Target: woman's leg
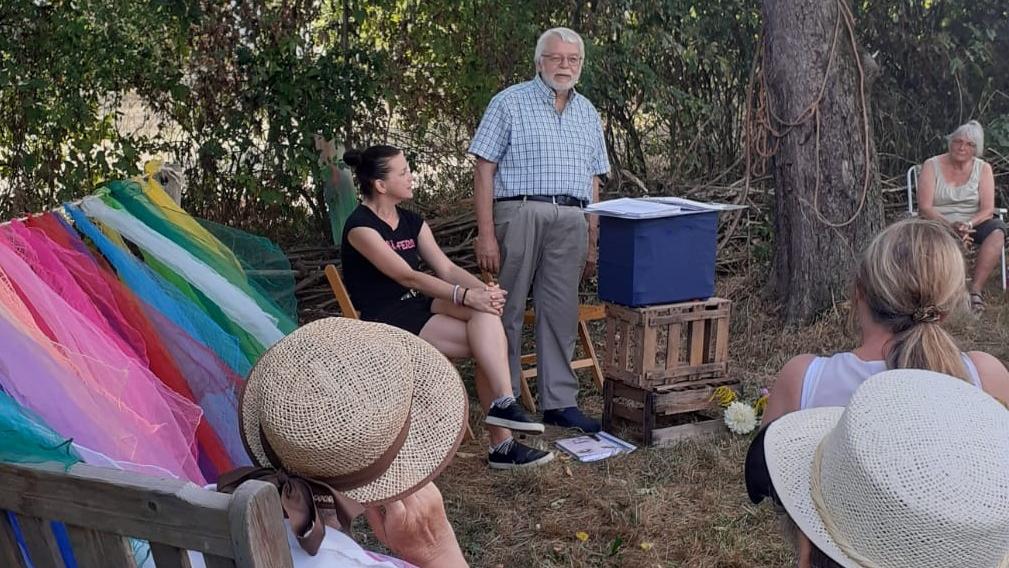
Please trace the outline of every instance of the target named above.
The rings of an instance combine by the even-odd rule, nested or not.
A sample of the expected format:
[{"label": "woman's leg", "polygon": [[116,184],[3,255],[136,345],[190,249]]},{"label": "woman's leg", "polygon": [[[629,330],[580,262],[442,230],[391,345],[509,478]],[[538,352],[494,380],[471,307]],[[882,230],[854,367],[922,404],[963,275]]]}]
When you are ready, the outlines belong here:
[{"label": "woman's leg", "polygon": [[975,268],[970,287],[970,293],[980,293],[983,289],[992,272],[998,264],[1005,238],[1004,232],[1000,229],[996,229],[986,236],[985,240],[978,246]]},{"label": "woman's leg", "polygon": [[[510,380],[507,370],[506,341],[500,352],[501,363],[496,364],[493,349],[495,342],[493,320],[497,320],[497,326],[500,339],[504,342],[504,334],[498,317],[484,314],[435,299],[431,309],[435,314],[421,330],[420,336],[449,358],[459,358],[474,357],[477,368],[475,384],[482,409],[487,413],[493,401],[502,396],[511,395]],[[492,426],[487,426],[491,442],[494,446],[512,435],[508,429]],[[454,309],[445,310],[446,305]]]}]

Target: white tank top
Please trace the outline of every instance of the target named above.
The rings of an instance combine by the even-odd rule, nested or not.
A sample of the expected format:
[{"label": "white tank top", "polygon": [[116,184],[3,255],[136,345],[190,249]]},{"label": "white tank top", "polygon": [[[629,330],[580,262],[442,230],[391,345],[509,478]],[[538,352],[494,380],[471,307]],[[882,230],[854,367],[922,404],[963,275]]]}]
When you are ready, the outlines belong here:
[{"label": "white tank top", "polygon": [[947,220],[951,222],[967,222],[976,214],[980,206],[980,195],[979,188],[982,160],[975,157],[970,177],[964,184],[959,186],[952,186],[946,180],[942,172],[938,156],[929,160],[932,164],[936,179],[933,201],[934,208]]},{"label": "white tank top", "polygon": [[[817,357],[809,365],[804,376],[800,404],[800,409],[831,406],[846,406],[856,389],[871,376],[887,370],[885,360],[863,361],[851,352],[842,352],[829,357]],[[961,355],[971,382],[980,389],[982,385],[975,365],[967,355],[962,353]]]}]

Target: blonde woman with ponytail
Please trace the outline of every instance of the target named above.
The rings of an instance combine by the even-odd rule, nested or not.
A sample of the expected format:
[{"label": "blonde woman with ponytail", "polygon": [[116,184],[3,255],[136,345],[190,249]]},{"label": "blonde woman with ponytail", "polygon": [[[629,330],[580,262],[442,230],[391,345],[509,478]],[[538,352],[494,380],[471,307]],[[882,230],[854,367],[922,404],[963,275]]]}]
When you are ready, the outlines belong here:
[{"label": "blonde woman with ponytail", "polygon": [[[983,351],[961,352],[954,339],[941,325],[952,315],[968,306],[964,258],[954,234],[942,222],[909,218],[887,227],[872,242],[862,256],[854,283],[853,308],[861,343],[856,349],[826,357],[805,354],[794,357],[781,369],[773,386],[763,418],[764,425],[790,412],[817,407],[846,406],[855,390],[871,376],[889,369],[925,369],[950,375],[982,389],[1004,403],[1009,400],[1009,372],[999,360]],[[796,531],[800,567],[834,565],[816,562],[819,553],[802,534]]]}]

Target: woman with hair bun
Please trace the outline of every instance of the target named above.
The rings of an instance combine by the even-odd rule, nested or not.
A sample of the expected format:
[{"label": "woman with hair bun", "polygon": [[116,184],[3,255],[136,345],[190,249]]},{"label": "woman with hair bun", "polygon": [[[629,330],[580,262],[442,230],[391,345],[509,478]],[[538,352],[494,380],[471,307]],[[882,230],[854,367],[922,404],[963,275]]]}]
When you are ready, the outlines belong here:
[{"label": "woman with hair bun", "polygon": [[[765,426],[787,413],[813,408],[846,406],[859,386],[874,374],[893,369],[922,369],[957,377],[1003,402],[1009,401],[1009,371],[996,357],[982,351],[962,352],[943,324],[953,313],[966,307],[965,264],[961,249],[954,234],[946,224],[934,220],[908,219],[887,227],[871,243],[863,254],[855,277],[852,304],[861,342],[855,350],[826,357],[804,354],[791,358],[780,371],[773,385],[762,421]],[[811,549],[806,537],[798,540],[800,566],[807,566]]]},{"label": "woman with hair bun", "polygon": [[[473,357],[478,367],[476,386],[481,405],[486,412],[491,445],[488,464],[495,469],[511,469],[541,465],[553,460],[553,453],[526,446],[514,440],[509,429],[536,434],[543,432],[544,426],[527,416],[513,396],[507,356],[507,343],[500,317],[507,293],[495,284],[486,284],[451,261],[439,247],[430,228],[420,215],[399,206],[413,197],[413,175],[401,149],[387,145],[375,145],[363,151],[350,150],[343,155],[344,162],[354,170],[363,201],[348,218],[343,231],[342,270],[348,291],[362,318],[395,326],[420,336],[450,358]],[[434,274],[419,270],[422,259]]]}]

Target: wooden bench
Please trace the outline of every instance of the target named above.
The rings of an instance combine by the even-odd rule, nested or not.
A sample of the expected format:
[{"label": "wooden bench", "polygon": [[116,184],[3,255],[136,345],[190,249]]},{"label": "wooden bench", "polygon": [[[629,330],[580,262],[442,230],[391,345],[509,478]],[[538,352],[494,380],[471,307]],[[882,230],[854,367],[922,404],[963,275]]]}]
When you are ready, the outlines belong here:
[{"label": "wooden bench", "polygon": [[[39,568],[61,568],[65,566],[49,521],[65,523],[75,559],[79,568],[133,568],[135,564],[126,536],[148,541],[157,568],[190,568],[187,550],[202,552],[208,568],[293,568],[277,488],[261,481],[246,481],[232,496],[206,490],[188,482],[148,477],[133,473],[78,464],[68,470],[61,464],[49,463],[34,465],[0,464],[0,509],[15,514],[33,565]],[[6,514],[0,517],[0,567],[26,567]]]}]

